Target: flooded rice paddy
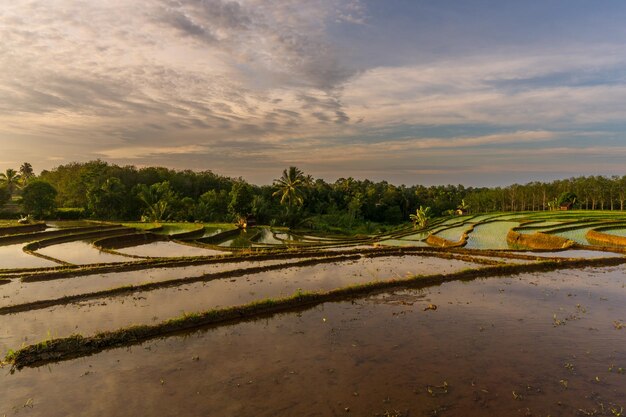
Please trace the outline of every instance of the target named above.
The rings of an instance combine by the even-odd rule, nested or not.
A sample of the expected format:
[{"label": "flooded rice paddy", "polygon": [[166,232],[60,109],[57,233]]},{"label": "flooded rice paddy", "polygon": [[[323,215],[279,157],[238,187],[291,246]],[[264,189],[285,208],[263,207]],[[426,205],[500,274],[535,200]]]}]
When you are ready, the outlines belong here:
[{"label": "flooded rice paddy", "polygon": [[169,241],[159,241],[126,248],[116,249],[116,252],[123,254],[142,257],[152,257],[156,258],[163,257],[203,256],[212,256],[223,255],[228,252],[177,243]]},{"label": "flooded rice paddy", "polygon": [[[208,225],[185,245],[171,237],[203,226],[191,224],[170,224],[160,230],[160,241],[115,250],[118,254],[100,251],[85,240],[66,241],[81,227],[94,227],[93,222],[57,222],[53,228],[67,234],[36,252],[77,266],[61,267],[56,263],[24,252],[27,238],[0,246],[0,356],[8,355],[0,373],[0,416],[205,415],[269,416],[549,416],[624,415],[626,388],[626,261],[622,247],[606,253],[588,245],[583,238],[586,231],[614,220],[609,214],[585,215],[601,221],[570,231],[558,231],[582,213],[526,213],[453,217],[421,231],[409,226],[385,234],[365,236],[323,236],[259,227],[233,237],[225,225]],[[524,221],[542,220],[536,224],[575,242],[570,250],[513,251],[507,242],[507,232]],[[431,248],[422,240],[432,233],[457,242],[473,226],[462,249]],[[62,357],[53,349],[73,334],[81,334],[85,343]],[[235,310],[235,317],[209,325],[193,324],[196,317]],[[94,349],[100,333],[121,335],[117,342]],[[18,366],[18,355],[23,349],[40,361]],[[173,322],[192,323],[175,331],[158,331]],[[211,245],[192,242],[211,235]],[[136,227],[147,231],[157,225],[137,223]],[[272,305],[273,310],[254,310],[255,305]],[[151,336],[140,336],[140,329],[151,329]],[[625,233],[617,224],[609,233]]]},{"label": "flooded rice paddy", "polygon": [[303,416],[333,415],[392,416],[579,415],[614,415],[624,406],[626,381],[626,352],[622,347],[626,340],[626,329],[617,328],[616,321],[626,320],[624,269],[620,267],[478,280],[469,283],[453,282],[421,290],[394,291],[353,301],[327,303],[308,309],[225,326],[204,329],[104,352],[93,356],[0,376],[0,413],[9,415],[86,416],[113,415],[161,415],[175,404],[178,415]]},{"label": "flooded rice paddy", "polygon": [[125,262],[132,260],[128,257],[117,255],[102,251],[97,248],[89,241],[76,241],[72,242],[62,243],[38,249],[37,253],[56,259],[59,259],[72,264],[82,265],[98,263]]},{"label": "flooded rice paddy", "polygon": [[0,269],[23,268],[53,267],[59,265],[58,263],[29,254],[23,251],[23,244],[15,244],[11,245],[0,246]]},{"label": "flooded rice paddy", "polygon": [[[56,305],[50,308],[0,316],[1,341],[0,350],[46,338],[49,333],[57,337],[65,337],[74,333],[89,334],[104,330],[103,323],[110,328],[119,328],[136,324],[148,324],[165,320],[192,311],[199,311],[245,304],[260,299],[287,297],[298,291],[327,290],[361,283],[402,278],[408,275],[426,275],[455,272],[478,265],[461,261],[427,257],[406,256],[383,258],[362,258],[358,260],[300,267],[291,267],[229,278],[210,280],[139,292],[117,297],[102,297],[65,305]],[[3,304],[10,300],[11,305],[43,299],[96,291],[95,279],[91,277],[88,288],[76,282],[86,278],[69,278],[57,283],[54,294],[38,282],[38,296],[31,296],[29,289],[32,283],[18,289],[17,294],[3,296]],[[0,294],[10,294],[11,285],[5,285],[0,288]],[[104,289],[113,288],[115,280],[107,285]],[[186,276],[177,274],[168,279]],[[122,284],[122,278],[118,277],[117,283]]]},{"label": "flooded rice paddy", "polygon": [[510,249],[506,239],[506,234],[510,229],[519,225],[519,222],[507,221],[495,221],[493,222],[476,225],[473,231],[468,236],[466,247],[472,249]]},{"label": "flooded rice paddy", "polygon": [[448,229],[442,230],[435,234],[440,237],[448,240],[454,242],[460,241],[463,235],[468,229],[468,225],[464,225],[460,226],[454,227]]}]

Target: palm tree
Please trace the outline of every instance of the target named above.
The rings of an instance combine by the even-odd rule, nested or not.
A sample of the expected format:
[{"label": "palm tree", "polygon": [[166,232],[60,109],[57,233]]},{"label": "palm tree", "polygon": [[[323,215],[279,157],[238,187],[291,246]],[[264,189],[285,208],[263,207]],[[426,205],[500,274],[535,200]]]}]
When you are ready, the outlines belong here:
[{"label": "palm tree", "polygon": [[160,222],[167,219],[169,216],[170,203],[176,200],[175,194],[171,189],[168,181],[153,184],[149,187],[144,184],[140,184],[137,196],[145,205],[145,218],[151,222]]},{"label": "palm tree", "polygon": [[431,208],[429,207],[424,208],[421,205],[416,211],[416,213],[409,216],[415,227],[419,226],[422,230],[428,225],[428,221],[431,217]]},{"label": "palm tree", "polygon": [[4,183],[11,196],[14,192],[18,186],[21,176],[13,169],[8,168],[5,173],[0,173],[0,183]]},{"label": "palm tree", "polygon": [[287,211],[293,206],[302,206],[304,202],[303,189],[307,183],[307,179],[301,170],[293,166],[284,170],[281,178],[274,180],[274,186],[279,189],[272,194],[272,196],[281,196],[280,203],[282,205],[287,205]]},{"label": "palm tree", "polygon": [[25,182],[29,179],[33,177],[34,177],[34,172],[31,164],[27,162],[24,162],[20,167],[19,171],[21,175],[22,180]]}]

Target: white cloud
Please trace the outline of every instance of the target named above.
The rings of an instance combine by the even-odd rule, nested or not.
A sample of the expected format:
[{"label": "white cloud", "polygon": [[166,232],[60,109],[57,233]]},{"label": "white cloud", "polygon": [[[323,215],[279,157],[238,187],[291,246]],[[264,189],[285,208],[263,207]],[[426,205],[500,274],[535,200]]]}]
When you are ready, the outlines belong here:
[{"label": "white cloud", "polygon": [[[503,146],[516,145],[516,156],[534,153],[539,145],[554,155],[572,155],[578,148],[568,146],[567,140],[583,130],[592,138],[606,138],[599,125],[626,121],[626,79],[626,47],[607,44],[600,46],[576,45],[556,51],[529,49],[419,62],[418,56],[406,66],[363,68],[339,50],[334,38],[340,24],[365,30],[369,12],[359,0],[154,0],[150,2],[57,0],[50,2],[13,0],[0,8],[0,149],[13,152],[49,168],[49,155],[61,155],[67,160],[103,157],[121,161],[186,165],[184,158],[196,157],[194,168],[210,163],[233,171],[276,165],[300,164],[323,170],[332,162],[340,172],[344,160],[354,169],[365,166],[391,169],[393,162],[446,165],[445,156],[460,158],[461,153],[471,159],[463,169],[484,166],[487,155],[497,156]],[[486,125],[484,133],[416,134],[420,127]],[[249,160],[235,166],[224,159],[238,160],[242,148]],[[439,171],[430,165],[419,172]]]}]

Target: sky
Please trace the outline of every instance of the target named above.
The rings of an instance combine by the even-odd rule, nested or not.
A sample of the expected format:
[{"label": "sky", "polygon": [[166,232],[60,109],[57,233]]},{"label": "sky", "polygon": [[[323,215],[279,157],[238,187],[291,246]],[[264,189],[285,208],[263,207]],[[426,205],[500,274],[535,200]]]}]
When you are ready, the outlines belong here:
[{"label": "sky", "polygon": [[259,184],[270,184],[287,166],[297,166],[307,174],[330,181],[347,177],[403,184],[463,184],[467,186],[493,186],[587,175],[625,175],[626,167],[626,2],[619,0],[316,0],[35,0],[0,0],[0,172],[30,161],[36,172],[74,161],[102,160],[122,165],[163,166],[178,169],[208,170]]}]

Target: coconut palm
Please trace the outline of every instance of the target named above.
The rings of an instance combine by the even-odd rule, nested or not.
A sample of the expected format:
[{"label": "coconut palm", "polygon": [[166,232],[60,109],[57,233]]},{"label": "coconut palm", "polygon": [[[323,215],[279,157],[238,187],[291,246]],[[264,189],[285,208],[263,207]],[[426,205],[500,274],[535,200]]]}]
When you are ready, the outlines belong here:
[{"label": "coconut palm", "polygon": [[431,217],[431,208],[429,207],[423,208],[425,207],[421,206],[416,211],[416,213],[409,216],[415,227],[419,226],[422,230],[428,225],[428,221]]},{"label": "coconut palm", "polygon": [[139,184],[137,197],[145,204],[144,217],[151,222],[160,222],[167,219],[170,214],[170,205],[176,200],[176,196],[168,181],[153,184],[149,187],[144,184]]},{"label": "coconut palm", "polygon": [[0,184],[4,184],[11,195],[13,194],[19,183],[21,177],[19,173],[13,169],[8,168],[5,173],[0,173]]},{"label": "coconut palm", "polygon": [[19,170],[21,177],[23,181],[26,181],[31,178],[34,177],[34,172],[31,164],[27,162],[25,162],[20,166],[20,170]]},{"label": "coconut palm", "polygon": [[274,180],[274,186],[279,189],[272,194],[272,196],[281,196],[280,203],[282,205],[286,205],[288,210],[295,205],[296,206],[302,206],[304,202],[303,189],[307,183],[307,179],[301,170],[293,166],[284,170],[281,178]]}]

